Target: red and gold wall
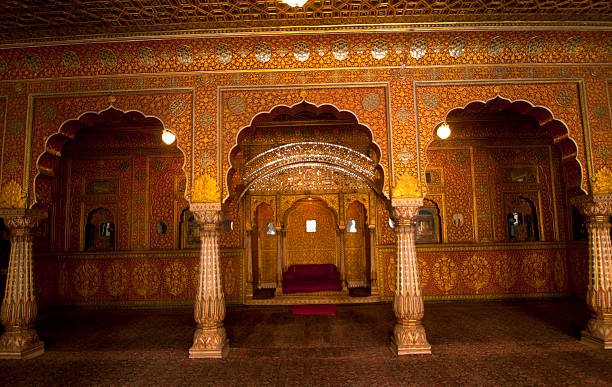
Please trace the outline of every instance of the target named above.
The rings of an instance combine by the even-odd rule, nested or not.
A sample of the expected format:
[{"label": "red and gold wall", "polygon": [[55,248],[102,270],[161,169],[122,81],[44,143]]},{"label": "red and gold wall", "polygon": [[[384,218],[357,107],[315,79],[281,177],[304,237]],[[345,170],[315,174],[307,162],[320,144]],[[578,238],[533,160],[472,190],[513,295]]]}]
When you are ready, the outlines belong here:
[{"label": "red and gold wall", "polygon": [[[487,156],[474,147],[445,152],[428,149],[435,130],[451,110],[498,97],[511,101],[523,101],[563,122],[578,151],[574,156],[581,168],[572,172],[586,193],[596,172],[611,163],[612,133],[609,96],[612,92],[612,33],[605,30],[556,30],[551,28],[528,31],[446,30],[403,32],[348,31],[336,34],[292,34],[169,38],[87,41],[70,44],[37,44],[0,50],[0,129],[2,133],[0,184],[16,180],[28,194],[29,202],[48,207],[56,222],[51,226],[48,254],[39,265],[54,270],[56,281],[41,281],[60,303],[153,301],[162,303],[190,299],[192,291],[190,279],[197,253],[180,258],[170,253],[177,250],[176,215],[187,203],[176,191],[176,177],[184,173],[188,200],[193,179],[205,173],[215,177],[223,190],[220,199],[226,199],[230,152],[241,129],[249,125],[254,116],[280,105],[292,106],[304,100],[316,105],[330,104],[353,113],[370,131],[381,151],[387,197],[395,177],[409,173],[423,181],[426,169],[450,164],[455,172],[443,169],[445,185],[457,174],[471,175],[471,186],[445,187],[443,193],[431,187],[431,198],[438,201],[444,194],[443,223],[460,210],[466,221],[461,231],[444,224],[446,243],[456,243],[458,250],[443,246],[421,250],[425,294],[453,296],[508,293],[581,293],[582,248],[566,248],[569,226],[567,198],[546,184],[531,188],[559,209],[555,215],[542,206],[542,241],[535,247],[506,247],[503,243],[505,228],[493,220],[502,213],[503,193],[493,190],[497,183],[485,183],[481,166]],[[56,132],[72,136],[65,124],[89,112],[96,114],[112,107],[125,112],[134,110],[157,119],[177,136],[182,159],[152,154],[109,155],[102,160],[83,160],[64,192],[37,178],[39,157],[48,151],[47,142]],[[104,203],[118,213],[118,248],[122,253],[101,257],[81,255],[81,217],[89,208]],[[231,302],[241,302],[244,293],[242,232],[244,228],[242,203],[227,205],[228,216],[234,220],[234,230],[222,235],[225,288]],[[393,258],[394,236],[386,221],[388,214],[382,198],[378,206],[377,241],[379,281],[383,282]],[[112,178],[121,187],[116,195],[92,198],[82,193],[82,182],[92,177]],[[168,232],[161,237],[154,231],[157,221],[168,218]],[[558,181],[562,180],[554,166],[541,173]],[[535,148],[524,154],[527,163],[539,156]],[[458,153],[464,152],[466,163],[457,163]],[[438,287],[436,277],[449,283]],[[389,289],[390,278],[380,289]],[[509,259],[519,250],[521,258]]]}]

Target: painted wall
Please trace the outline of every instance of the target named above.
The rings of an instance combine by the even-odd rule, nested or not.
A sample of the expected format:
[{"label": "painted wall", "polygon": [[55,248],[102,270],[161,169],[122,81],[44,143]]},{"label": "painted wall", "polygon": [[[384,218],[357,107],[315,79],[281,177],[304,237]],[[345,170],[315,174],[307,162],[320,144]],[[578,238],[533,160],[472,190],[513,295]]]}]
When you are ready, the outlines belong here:
[{"label": "painted wall", "polygon": [[[434,31],[285,35],[221,36],[215,39],[191,38],[86,42],[64,45],[45,44],[5,48],[0,51],[0,128],[2,132],[2,156],[0,162],[0,184],[15,180],[29,193],[30,204],[54,190],[49,181],[35,182],[40,154],[59,155],[47,141],[55,133],[73,136],[67,123],[89,112],[99,112],[112,107],[124,111],[137,110],[156,118],[178,135],[178,147],[184,152],[188,197],[193,178],[205,174],[216,177],[223,189],[222,196],[227,196],[226,176],[230,166],[228,155],[241,128],[247,127],[254,116],[280,105],[294,105],[304,100],[318,105],[327,103],[351,112],[372,131],[374,142],[381,148],[386,194],[396,177],[408,173],[423,179],[427,163],[441,163],[444,156],[426,152],[436,125],[444,120],[449,111],[475,101],[486,101],[499,96],[510,101],[522,100],[545,122],[550,116],[563,122],[577,150],[574,156],[581,167],[572,172],[585,192],[589,190],[589,180],[603,167],[610,164],[612,137],[609,96],[612,91],[612,33],[605,31],[562,31],[541,29],[530,31]],[[141,201],[138,196],[159,190],[167,197],[175,183],[169,179],[159,186],[150,184],[163,176],[165,168],[173,170],[180,165],[160,157],[143,155],[129,160],[129,171],[104,175],[118,177],[120,186],[130,185],[129,198],[109,197],[111,203],[129,203],[130,221],[120,220],[119,246],[130,250],[171,249],[176,237],[153,239],[156,220],[176,215],[175,208],[161,206],[151,213],[147,206],[160,200],[152,196]],[[241,204],[229,206],[230,215],[236,222],[233,232],[222,235],[225,277],[230,278],[225,285],[231,301],[241,299]],[[476,161],[473,175],[476,185],[468,202],[478,210],[468,234],[450,232],[449,238],[456,242],[498,240],[503,228],[484,220],[479,180],[478,159],[486,156],[475,151],[470,158]],[[74,250],[82,242],[75,236],[81,210],[73,205],[77,199],[84,207],[92,203],[75,189],[57,196],[71,195],[71,204],[58,200],[49,211],[69,214],[67,235],[58,226],[50,230],[54,245]],[[67,261],[64,271],[58,267],[58,295],[65,285],[65,300],[115,300],[111,294],[74,292],[77,268],[93,260]],[[381,281],[388,268],[394,237],[386,228],[387,213],[381,200],[378,211],[380,234],[377,239]],[[567,283],[548,277],[545,287],[523,275],[523,282],[518,281],[516,292],[567,290]],[[434,290],[430,281],[424,291],[433,293],[500,292],[503,288],[471,287]],[[529,252],[544,250],[549,263],[547,273],[559,273],[557,247],[544,245]],[[439,256],[427,258],[430,270],[454,267]],[[545,239],[563,241],[565,230],[561,225],[557,231],[544,227]],[[97,172],[95,163],[85,164],[84,170],[75,174],[80,181]],[[97,267],[98,290],[105,280],[106,266]],[[494,273],[495,263],[504,259],[502,255],[486,258]],[[119,157],[105,165],[115,172],[121,162]],[[488,210],[491,219],[501,209],[491,206]],[[457,269],[468,258],[453,258]],[[163,265],[145,273],[165,273]],[[126,279],[136,275],[126,268]],[[145,178],[135,179],[140,170]],[[151,166],[162,164],[160,172]]]}]

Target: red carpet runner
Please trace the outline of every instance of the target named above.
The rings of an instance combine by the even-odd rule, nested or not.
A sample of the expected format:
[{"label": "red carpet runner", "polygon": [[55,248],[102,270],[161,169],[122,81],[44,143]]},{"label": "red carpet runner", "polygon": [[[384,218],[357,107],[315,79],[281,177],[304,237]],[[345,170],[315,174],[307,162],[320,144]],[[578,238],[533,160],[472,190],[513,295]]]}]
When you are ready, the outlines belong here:
[{"label": "red carpet runner", "polygon": [[292,313],[295,315],[336,315],[336,305],[330,304],[332,305],[296,305],[292,307]]}]

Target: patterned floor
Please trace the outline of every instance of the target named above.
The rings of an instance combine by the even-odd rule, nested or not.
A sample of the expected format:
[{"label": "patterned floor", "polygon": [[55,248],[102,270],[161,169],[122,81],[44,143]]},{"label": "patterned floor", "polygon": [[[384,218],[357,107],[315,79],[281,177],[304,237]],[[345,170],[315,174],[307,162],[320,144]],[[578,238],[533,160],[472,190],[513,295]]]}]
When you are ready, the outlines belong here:
[{"label": "patterned floor", "polygon": [[229,356],[222,360],[190,360],[187,353],[195,326],[191,310],[57,310],[43,314],[38,321],[38,332],[46,343],[46,354],[28,361],[0,360],[0,385],[146,385],[299,386],[510,385],[612,385],[612,351],[592,350],[576,340],[589,315],[582,301],[550,301],[426,304],[425,324],[433,355],[396,357],[387,348],[394,320],[391,305],[339,305],[336,316],[298,316],[291,314],[290,307],[229,307],[226,323],[231,347]]}]

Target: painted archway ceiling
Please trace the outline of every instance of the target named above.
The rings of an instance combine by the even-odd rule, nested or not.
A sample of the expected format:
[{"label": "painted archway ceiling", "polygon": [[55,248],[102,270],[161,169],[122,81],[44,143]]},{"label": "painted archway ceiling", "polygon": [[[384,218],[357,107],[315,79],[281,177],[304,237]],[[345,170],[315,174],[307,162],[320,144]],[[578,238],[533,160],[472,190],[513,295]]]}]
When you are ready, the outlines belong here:
[{"label": "painted archway ceiling", "polygon": [[261,29],[276,29],[283,30],[301,28],[358,25],[375,25],[400,23],[465,22],[495,22],[538,21],[561,22],[602,22],[609,25],[612,18],[612,3],[608,0],[527,0],[523,1],[509,0],[411,0],[407,1],[393,0],[309,0],[303,8],[293,8],[276,1],[259,1],[137,0],[103,1],[95,0],[38,0],[32,1],[4,0],[0,6],[0,42],[14,42],[45,38],[64,38],[97,35],[150,33],[182,30],[187,31],[222,32],[234,29],[245,31]]}]

